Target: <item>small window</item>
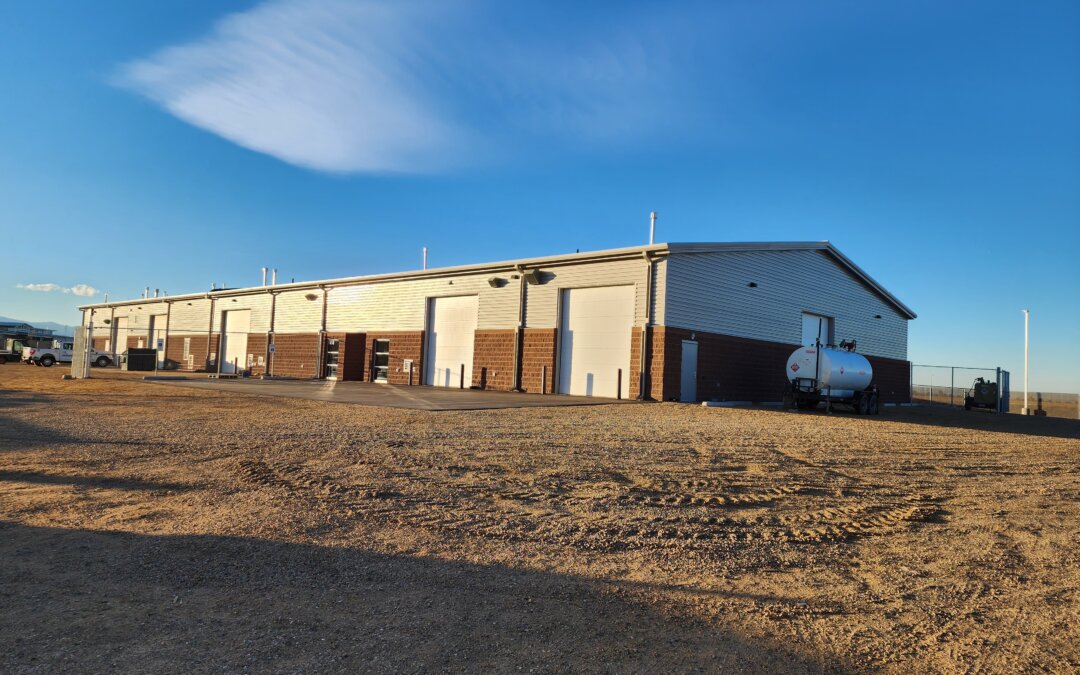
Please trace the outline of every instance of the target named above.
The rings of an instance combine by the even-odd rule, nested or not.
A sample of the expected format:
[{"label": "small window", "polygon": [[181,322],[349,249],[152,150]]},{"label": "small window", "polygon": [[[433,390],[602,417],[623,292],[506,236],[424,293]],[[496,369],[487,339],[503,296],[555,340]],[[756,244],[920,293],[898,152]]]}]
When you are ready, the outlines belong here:
[{"label": "small window", "polygon": [[326,342],[325,356],[324,363],[325,361],[324,377],[327,379],[337,379],[340,350],[339,340],[335,339],[328,339]]},{"label": "small window", "polygon": [[390,340],[375,340],[373,344],[373,358],[372,373],[374,381],[379,382],[388,382],[390,351]]}]

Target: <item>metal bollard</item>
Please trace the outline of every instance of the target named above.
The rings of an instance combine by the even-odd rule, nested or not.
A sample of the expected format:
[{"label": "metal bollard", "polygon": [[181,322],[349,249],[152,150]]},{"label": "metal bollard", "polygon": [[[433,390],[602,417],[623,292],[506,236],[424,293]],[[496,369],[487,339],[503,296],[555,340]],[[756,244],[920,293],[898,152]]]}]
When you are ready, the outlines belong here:
[{"label": "metal bollard", "polygon": [[545,364],[542,368],[541,379],[541,394],[546,394],[547,378],[547,368]]},{"label": "metal bollard", "polygon": [[621,400],[622,372],[621,367],[617,372],[617,399]]},{"label": "metal bollard", "polygon": [[459,386],[460,389],[464,389],[464,377],[465,367],[462,363],[460,367]]}]

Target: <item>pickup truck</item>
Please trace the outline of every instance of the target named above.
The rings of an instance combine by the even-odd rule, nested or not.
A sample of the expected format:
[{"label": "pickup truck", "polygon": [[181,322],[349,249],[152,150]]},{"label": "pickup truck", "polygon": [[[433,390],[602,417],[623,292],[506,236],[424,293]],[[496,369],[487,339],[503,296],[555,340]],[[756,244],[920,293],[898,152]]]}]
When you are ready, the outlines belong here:
[{"label": "pickup truck", "polygon": [[[24,347],[22,353],[22,362],[29,364],[50,367],[57,363],[71,363],[73,353],[73,343],[64,341],[54,341],[52,348],[36,347]],[[92,364],[99,367],[108,367],[113,361],[113,356],[109,354],[91,350],[89,359]]]}]

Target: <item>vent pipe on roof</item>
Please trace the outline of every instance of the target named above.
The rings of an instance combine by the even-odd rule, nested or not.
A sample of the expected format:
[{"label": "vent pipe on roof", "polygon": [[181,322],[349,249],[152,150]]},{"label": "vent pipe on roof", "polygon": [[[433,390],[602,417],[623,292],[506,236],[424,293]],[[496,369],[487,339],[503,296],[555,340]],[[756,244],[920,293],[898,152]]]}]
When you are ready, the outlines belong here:
[{"label": "vent pipe on roof", "polygon": [[655,233],[657,217],[657,212],[653,211],[650,214],[650,225],[649,244],[652,245],[655,243]]},{"label": "vent pipe on roof", "polygon": [[157,288],[155,288],[153,297],[156,298],[158,298],[160,293],[159,289]]},{"label": "vent pipe on roof", "polygon": [[276,281],[277,271],[275,267],[272,271],[271,280],[271,286],[276,286]]},{"label": "vent pipe on roof", "polygon": [[425,270],[427,269],[427,256],[428,250],[426,246],[422,248],[422,269]]},{"label": "vent pipe on roof", "polygon": [[267,284],[267,275],[268,269],[267,267],[263,267],[261,268],[262,276],[262,285],[264,288]]}]

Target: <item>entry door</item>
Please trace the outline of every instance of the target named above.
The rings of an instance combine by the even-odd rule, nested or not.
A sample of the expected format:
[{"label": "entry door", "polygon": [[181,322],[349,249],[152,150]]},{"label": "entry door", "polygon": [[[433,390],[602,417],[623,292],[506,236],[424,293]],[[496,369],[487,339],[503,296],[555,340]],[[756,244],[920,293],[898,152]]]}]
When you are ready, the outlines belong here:
[{"label": "entry door", "polygon": [[634,286],[629,286],[563,289],[560,301],[559,360],[558,393],[615,398],[629,396],[631,335],[634,319]]},{"label": "entry door", "polygon": [[832,318],[810,313],[802,313],[803,329],[803,335],[802,342],[803,346],[814,346],[819,340],[821,345],[827,345],[832,343]]},{"label": "entry door", "polygon": [[150,342],[146,347],[156,349],[156,355],[158,368],[164,368],[165,364],[165,359],[164,340],[166,329],[166,315],[151,315],[149,318],[149,328],[148,333]]},{"label": "entry door", "polygon": [[427,357],[425,361],[425,383],[433,386],[468,388],[472,383],[473,352],[478,316],[478,295],[432,298],[429,302],[427,340]]},{"label": "entry door", "polygon": [[694,341],[682,341],[680,402],[693,402],[697,401],[696,385],[697,375],[697,367],[698,343]]},{"label": "entry door", "polygon": [[234,310],[223,313],[222,331],[221,338],[224,344],[221,348],[222,359],[220,373],[236,373],[245,371],[247,364],[247,342],[250,329],[250,310]]}]

